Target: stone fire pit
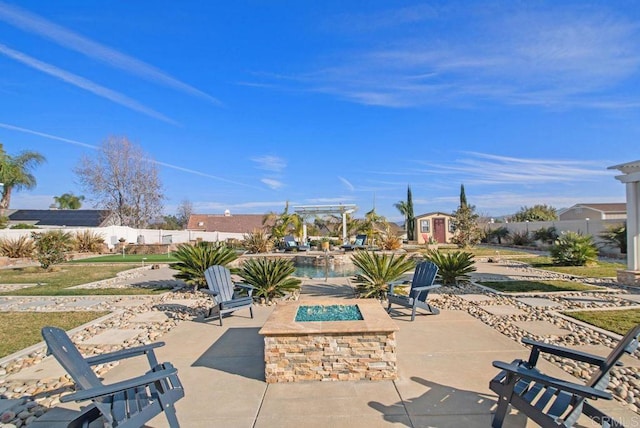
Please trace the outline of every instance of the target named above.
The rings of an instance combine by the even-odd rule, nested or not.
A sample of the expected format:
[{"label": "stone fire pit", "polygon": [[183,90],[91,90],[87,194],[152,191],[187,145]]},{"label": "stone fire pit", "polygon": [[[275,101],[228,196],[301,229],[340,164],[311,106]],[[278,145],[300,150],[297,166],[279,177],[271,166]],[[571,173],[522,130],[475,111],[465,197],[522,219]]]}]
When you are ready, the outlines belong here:
[{"label": "stone fire pit", "polygon": [[[277,305],[259,333],[265,337],[265,376],[267,383],[291,382],[317,380],[326,381],[351,380],[389,380],[397,378],[396,350],[395,332],[399,329],[377,300],[361,299],[356,300],[332,299],[314,300],[310,302],[298,301]],[[299,314],[299,307],[306,306],[302,310],[310,313],[325,312],[319,307],[326,306],[330,312],[337,306],[353,306],[357,308],[344,308],[348,312],[358,313],[362,319],[354,320],[328,321],[296,321],[296,315],[300,319],[308,318]]]}]

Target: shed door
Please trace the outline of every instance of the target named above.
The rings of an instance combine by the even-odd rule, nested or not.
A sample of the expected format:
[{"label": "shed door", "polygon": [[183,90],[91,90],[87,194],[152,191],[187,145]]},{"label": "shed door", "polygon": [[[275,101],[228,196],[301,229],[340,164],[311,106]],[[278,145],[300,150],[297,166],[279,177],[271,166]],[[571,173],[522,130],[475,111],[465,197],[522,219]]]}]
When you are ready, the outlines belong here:
[{"label": "shed door", "polygon": [[438,243],[446,243],[446,222],[445,218],[433,218],[433,235],[435,239],[436,239]]}]

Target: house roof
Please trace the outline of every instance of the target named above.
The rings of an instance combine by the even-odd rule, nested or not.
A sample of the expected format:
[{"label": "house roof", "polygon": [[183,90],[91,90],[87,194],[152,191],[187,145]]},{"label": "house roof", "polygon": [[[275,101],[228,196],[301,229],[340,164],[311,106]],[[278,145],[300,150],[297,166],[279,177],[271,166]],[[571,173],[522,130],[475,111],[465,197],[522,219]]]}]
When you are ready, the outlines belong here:
[{"label": "house roof", "polygon": [[233,215],[213,214],[192,214],[189,219],[187,229],[191,230],[212,231],[232,233],[250,233],[257,229],[262,229],[264,215],[258,214],[237,214]]},{"label": "house roof", "polygon": [[626,213],[626,203],[584,203],[580,204],[577,204],[568,209],[581,207],[584,208],[588,208],[606,213]]},{"label": "house roof", "polygon": [[41,226],[57,226],[80,227],[100,227],[111,214],[110,210],[84,210],[80,209],[76,210],[25,210],[19,209],[9,215],[9,220],[14,223],[23,222]]}]

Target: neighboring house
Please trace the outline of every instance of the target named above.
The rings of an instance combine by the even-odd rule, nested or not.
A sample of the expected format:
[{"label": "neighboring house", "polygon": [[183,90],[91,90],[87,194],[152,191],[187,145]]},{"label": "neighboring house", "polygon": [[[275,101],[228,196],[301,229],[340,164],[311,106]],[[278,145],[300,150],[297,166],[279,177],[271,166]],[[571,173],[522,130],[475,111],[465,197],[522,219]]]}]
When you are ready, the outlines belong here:
[{"label": "neighboring house", "polygon": [[426,244],[431,238],[435,239],[438,243],[450,243],[454,233],[452,225],[452,221],[454,217],[450,214],[439,212],[433,212],[424,214],[415,217],[415,231],[418,244]]},{"label": "neighboring house", "polygon": [[626,220],[627,216],[626,207],[626,203],[595,203],[591,204],[577,204],[559,213],[559,220]]},{"label": "neighboring house", "polygon": [[109,226],[114,224],[114,217],[110,210],[85,210],[81,209],[75,210],[61,210],[57,209],[39,210],[27,210],[19,209],[12,212],[9,216],[9,226],[16,224],[29,224],[41,227],[102,227]]},{"label": "neighboring house", "polygon": [[238,214],[232,215],[227,211],[223,214],[192,214],[189,219],[187,226],[187,230],[197,231],[214,232],[237,233],[247,234],[252,232],[257,229],[263,229],[263,214]]}]

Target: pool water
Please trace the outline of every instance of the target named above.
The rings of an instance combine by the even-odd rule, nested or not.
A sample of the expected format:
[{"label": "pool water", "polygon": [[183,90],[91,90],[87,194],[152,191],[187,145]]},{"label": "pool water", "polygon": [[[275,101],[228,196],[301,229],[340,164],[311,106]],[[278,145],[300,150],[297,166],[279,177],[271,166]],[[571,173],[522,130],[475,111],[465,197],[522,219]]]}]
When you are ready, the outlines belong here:
[{"label": "pool water", "polygon": [[296,312],[295,321],[300,322],[329,321],[352,321],[363,320],[363,317],[357,305],[315,305],[311,306],[300,306]]},{"label": "pool water", "polygon": [[348,277],[353,276],[360,271],[352,264],[348,263],[346,264],[341,264],[325,266],[296,265],[294,274],[292,276],[304,278],[323,278]]}]

